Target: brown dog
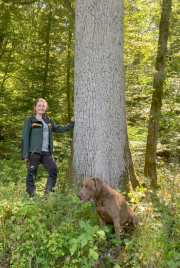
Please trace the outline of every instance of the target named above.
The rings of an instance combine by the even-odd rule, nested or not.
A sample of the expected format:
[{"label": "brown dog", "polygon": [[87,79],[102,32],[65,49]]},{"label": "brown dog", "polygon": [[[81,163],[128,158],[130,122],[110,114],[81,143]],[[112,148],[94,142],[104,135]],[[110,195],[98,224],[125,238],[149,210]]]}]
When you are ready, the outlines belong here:
[{"label": "brown dog", "polygon": [[[124,229],[127,230],[127,228],[132,229],[139,221],[137,214],[131,209],[126,201],[121,194],[114,190],[110,187],[104,183],[102,179],[94,177],[86,177],[83,182],[81,189],[78,195],[82,203],[88,202],[90,199],[94,199],[95,203],[96,210],[99,216],[100,227],[103,228],[106,222],[109,223],[113,223],[114,225],[116,239],[120,239],[120,229]],[[119,244],[116,248],[116,258],[120,253],[121,249]]]}]

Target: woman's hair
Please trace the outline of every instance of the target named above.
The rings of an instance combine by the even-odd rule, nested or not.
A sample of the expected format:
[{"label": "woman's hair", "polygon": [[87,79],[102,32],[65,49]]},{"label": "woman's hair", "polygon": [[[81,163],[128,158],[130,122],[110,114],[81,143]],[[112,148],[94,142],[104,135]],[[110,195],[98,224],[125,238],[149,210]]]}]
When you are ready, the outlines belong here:
[{"label": "woman's hair", "polygon": [[41,98],[39,98],[35,101],[34,105],[36,108],[37,103],[41,101],[42,101],[46,104],[45,105],[47,109],[48,105],[45,99]]}]

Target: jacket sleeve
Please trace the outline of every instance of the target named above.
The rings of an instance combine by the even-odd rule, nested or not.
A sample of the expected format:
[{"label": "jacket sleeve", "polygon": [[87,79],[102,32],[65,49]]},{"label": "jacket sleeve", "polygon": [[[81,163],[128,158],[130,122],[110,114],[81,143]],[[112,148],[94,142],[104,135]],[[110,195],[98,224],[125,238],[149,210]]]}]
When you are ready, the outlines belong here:
[{"label": "jacket sleeve", "polygon": [[22,159],[30,157],[29,156],[29,146],[30,142],[31,126],[31,121],[27,118],[24,122],[23,130],[22,135],[21,150],[21,155]]},{"label": "jacket sleeve", "polygon": [[52,129],[52,131],[58,133],[62,133],[67,131],[73,128],[74,127],[74,123],[76,122],[72,121],[68,124],[64,126],[58,125],[51,119]]}]

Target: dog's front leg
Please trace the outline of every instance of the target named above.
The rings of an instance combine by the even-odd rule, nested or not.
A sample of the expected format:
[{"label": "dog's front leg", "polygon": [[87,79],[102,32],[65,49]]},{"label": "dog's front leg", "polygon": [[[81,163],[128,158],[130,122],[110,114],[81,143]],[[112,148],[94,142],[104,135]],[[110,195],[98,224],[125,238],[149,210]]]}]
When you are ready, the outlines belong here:
[{"label": "dog's front leg", "polygon": [[[114,224],[115,234],[116,239],[120,239],[120,231],[121,229],[120,224],[120,220],[114,220]],[[121,251],[121,249],[120,245],[117,245],[116,248],[116,259],[118,257]]]},{"label": "dog's front leg", "polygon": [[101,228],[103,229],[105,226],[105,222],[99,215],[99,223]]}]

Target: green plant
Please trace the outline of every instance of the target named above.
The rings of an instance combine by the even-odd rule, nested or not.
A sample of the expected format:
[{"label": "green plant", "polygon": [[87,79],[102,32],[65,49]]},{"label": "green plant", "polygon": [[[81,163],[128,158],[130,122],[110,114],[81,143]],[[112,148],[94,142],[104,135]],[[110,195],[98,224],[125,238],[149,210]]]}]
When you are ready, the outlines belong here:
[{"label": "green plant", "polygon": [[[81,257],[83,260],[83,266],[81,267],[92,267],[88,265],[93,265],[94,261],[92,260],[97,260],[99,256],[98,252],[97,254],[98,249],[96,245],[94,244],[98,244],[102,239],[103,241],[105,237],[105,233],[99,229],[99,226],[95,225],[96,226],[91,226],[89,222],[80,221],[79,224],[83,232],[78,237],[74,238],[69,241],[71,255],[73,255],[73,263],[76,259],[77,264],[79,262],[78,259],[79,259],[81,263]],[[91,264],[89,263],[87,262],[91,262]],[[98,236],[98,241],[97,239]],[[87,257],[82,257],[85,256]]]}]

